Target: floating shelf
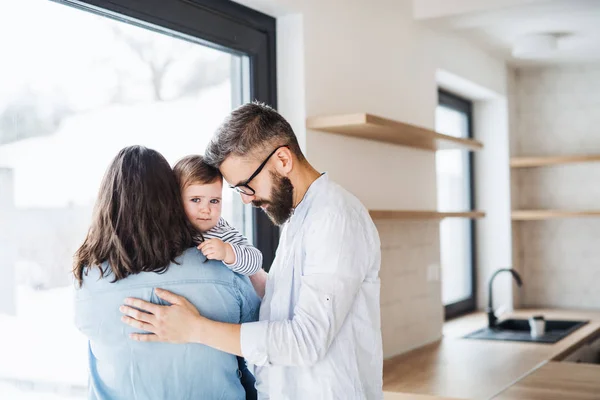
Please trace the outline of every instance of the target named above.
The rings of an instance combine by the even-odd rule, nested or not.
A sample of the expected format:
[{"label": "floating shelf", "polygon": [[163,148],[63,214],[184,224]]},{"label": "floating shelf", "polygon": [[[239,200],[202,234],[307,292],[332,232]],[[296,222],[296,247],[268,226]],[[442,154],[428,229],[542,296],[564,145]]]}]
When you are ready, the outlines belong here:
[{"label": "floating shelf", "polygon": [[510,164],[511,168],[519,168],[538,167],[559,165],[581,163],[600,162],[600,154],[593,155],[582,155],[560,156],[530,157],[518,157],[510,159]]},{"label": "floating shelf", "polygon": [[447,149],[455,149],[478,150],[484,147],[482,143],[472,139],[459,138],[441,134],[432,130],[364,113],[324,116],[308,118],[306,122],[307,128],[330,133],[389,143],[410,147],[433,151]]},{"label": "floating shelf", "polygon": [[552,219],[567,218],[598,217],[600,217],[600,210],[580,210],[576,211],[560,210],[512,210],[512,220],[519,221],[544,220]]},{"label": "floating shelf", "polygon": [[427,211],[417,210],[370,210],[369,212],[373,220],[382,219],[395,219],[418,220],[440,220],[446,218],[464,218],[477,219],[485,217],[485,213],[480,211],[452,212]]}]

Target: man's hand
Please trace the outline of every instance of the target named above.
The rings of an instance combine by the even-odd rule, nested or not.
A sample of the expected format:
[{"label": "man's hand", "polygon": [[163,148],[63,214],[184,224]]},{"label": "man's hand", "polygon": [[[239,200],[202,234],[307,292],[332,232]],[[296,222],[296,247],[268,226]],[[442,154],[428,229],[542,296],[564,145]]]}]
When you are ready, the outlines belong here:
[{"label": "man's hand", "polygon": [[148,342],[190,343],[200,343],[231,354],[242,356],[240,340],[240,333],[241,325],[214,321],[208,319],[200,315],[197,309],[188,301],[184,298],[162,289],[156,288],[155,292],[157,296],[172,304],[168,306],[160,306],[143,300],[130,298],[125,299],[125,305],[120,307],[120,311],[125,314],[122,318],[123,322],[138,329],[146,331],[149,333],[136,333],[129,335],[134,340]]},{"label": "man's hand", "polygon": [[208,239],[199,244],[197,248],[204,254],[207,259],[223,261],[228,264],[234,264],[236,260],[235,253],[231,244],[223,242],[222,240],[216,238],[212,239]]},{"label": "man's hand", "polygon": [[120,319],[125,323],[135,328],[149,332],[148,334],[131,334],[131,338],[138,341],[180,343],[198,342],[198,338],[201,334],[202,322],[207,319],[201,316],[196,308],[184,298],[162,289],[156,288],[155,292],[157,296],[172,304],[168,306],[161,306],[143,300],[130,298],[125,299],[125,305],[121,306],[120,311],[125,315]]}]

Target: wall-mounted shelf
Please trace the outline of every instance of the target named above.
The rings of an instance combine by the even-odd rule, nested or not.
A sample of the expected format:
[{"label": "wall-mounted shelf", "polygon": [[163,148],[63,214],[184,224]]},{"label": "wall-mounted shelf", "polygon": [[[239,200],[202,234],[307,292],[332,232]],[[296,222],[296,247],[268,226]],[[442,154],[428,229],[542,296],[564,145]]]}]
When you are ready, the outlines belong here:
[{"label": "wall-mounted shelf", "polygon": [[433,151],[454,148],[470,150],[478,150],[484,147],[482,143],[472,139],[458,138],[438,133],[432,130],[364,113],[324,116],[308,118],[306,122],[306,128],[325,132],[383,142]]},{"label": "wall-mounted shelf", "polygon": [[510,163],[511,168],[521,168],[538,167],[570,164],[596,162],[600,162],[600,154],[593,155],[581,155],[559,156],[529,157],[521,157],[511,158]]},{"label": "wall-mounted shelf", "polygon": [[512,220],[519,221],[546,220],[550,219],[569,218],[596,217],[600,217],[600,210],[525,210],[512,210]]},{"label": "wall-mounted shelf", "polygon": [[485,217],[485,213],[480,211],[452,212],[447,212],[415,210],[370,210],[369,212],[373,220],[390,219],[423,220],[440,220],[446,218],[464,218],[477,219]]}]

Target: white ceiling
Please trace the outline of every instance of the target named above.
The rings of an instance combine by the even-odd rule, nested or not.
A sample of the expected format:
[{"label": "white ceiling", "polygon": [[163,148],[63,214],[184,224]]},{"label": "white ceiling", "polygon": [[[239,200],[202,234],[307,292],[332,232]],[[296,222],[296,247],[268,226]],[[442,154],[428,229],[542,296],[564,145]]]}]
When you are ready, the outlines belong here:
[{"label": "white ceiling", "polygon": [[[448,0],[444,5],[444,9],[435,6],[441,0],[414,0],[415,18],[424,21],[436,28],[451,30],[504,58],[513,66],[534,66],[567,63],[579,63],[600,62],[600,0],[496,0],[492,1],[482,0]],[[515,59],[511,54],[512,47],[519,37],[537,33],[550,33],[558,35],[558,49],[548,55],[531,60]]]}]

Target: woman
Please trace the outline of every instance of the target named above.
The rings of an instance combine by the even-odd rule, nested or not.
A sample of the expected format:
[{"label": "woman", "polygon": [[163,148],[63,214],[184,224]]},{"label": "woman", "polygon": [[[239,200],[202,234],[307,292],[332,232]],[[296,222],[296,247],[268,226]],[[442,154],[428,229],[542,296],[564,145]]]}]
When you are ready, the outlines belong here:
[{"label": "woman", "polygon": [[167,304],[156,296],[154,289],[158,286],[185,296],[205,315],[223,322],[237,323],[257,320],[259,301],[248,279],[235,274],[216,261],[209,261],[193,246],[192,233],[183,210],[178,186],[168,162],[156,151],[140,146],[132,146],[121,150],[109,167],[102,181],[90,228],[84,243],[75,254],[74,275],[79,285],[76,296],[76,325],[89,339],[90,399],[243,399],[247,397],[242,385],[236,357],[205,346],[185,344],[145,344],[131,341],[128,335],[145,331],[123,326],[118,308],[126,296],[138,297],[159,304]]}]

